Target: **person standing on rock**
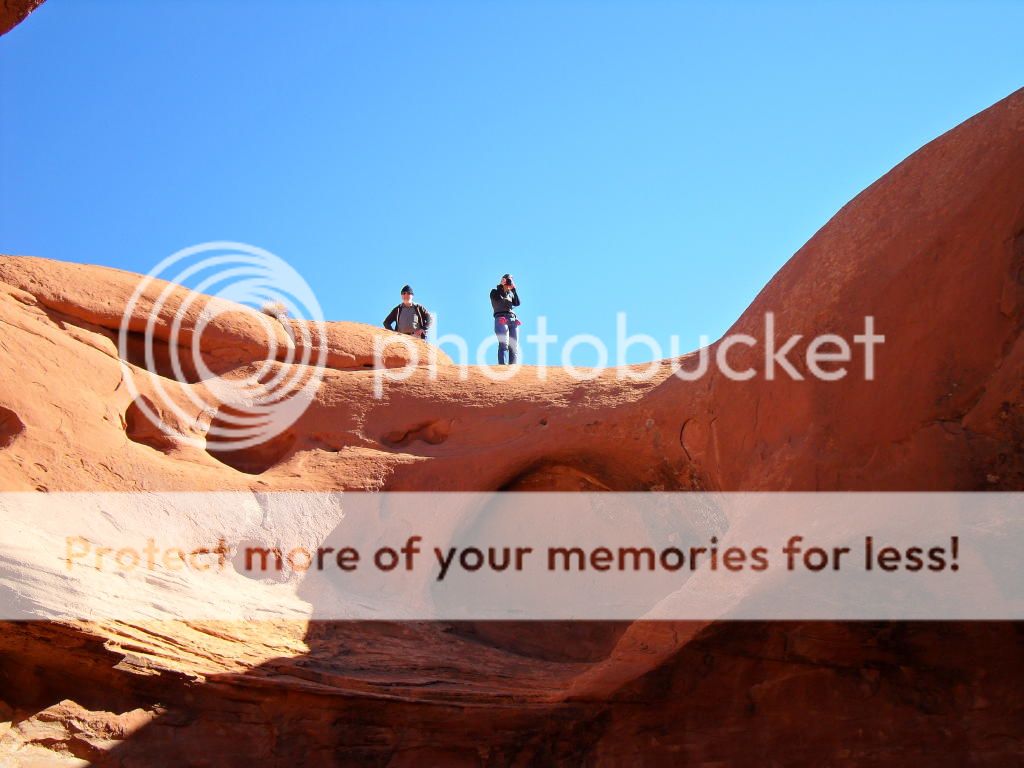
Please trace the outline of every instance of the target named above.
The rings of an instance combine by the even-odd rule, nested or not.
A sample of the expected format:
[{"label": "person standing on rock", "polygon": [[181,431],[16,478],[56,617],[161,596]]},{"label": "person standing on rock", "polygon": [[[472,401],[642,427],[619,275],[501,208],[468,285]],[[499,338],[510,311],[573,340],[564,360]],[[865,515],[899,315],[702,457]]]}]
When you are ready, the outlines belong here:
[{"label": "person standing on rock", "polygon": [[385,319],[383,324],[386,329],[424,339],[432,321],[432,317],[425,307],[413,302],[414,295],[413,290],[408,284],[401,289],[402,302],[393,309]]},{"label": "person standing on rock", "polygon": [[490,297],[494,319],[494,331],[498,339],[498,364],[503,365],[507,364],[514,365],[518,363],[518,328],[521,324],[512,308],[520,306],[520,299],[512,275],[505,273],[496,287],[490,291]]}]

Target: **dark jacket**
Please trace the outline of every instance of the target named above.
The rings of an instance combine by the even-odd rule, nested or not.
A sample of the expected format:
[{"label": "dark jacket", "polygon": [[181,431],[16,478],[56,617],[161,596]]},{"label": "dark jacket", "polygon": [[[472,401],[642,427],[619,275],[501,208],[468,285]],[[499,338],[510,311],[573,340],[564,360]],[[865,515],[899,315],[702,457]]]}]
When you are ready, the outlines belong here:
[{"label": "dark jacket", "polygon": [[[412,305],[419,317],[420,328],[425,331],[430,327],[432,320],[431,314],[421,305],[413,303]],[[397,324],[399,311],[405,305],[399,304],[388,315],[383,322],[383,326],[387,329],[393,331],[397,330]]]},{"label": "dark jacket", "polygon": [[492,306],[494,316],[515,316],[511,308],[520,306],[520,300],[516,289],[514,288],[507,293],[503,293],[500,283],[496,288],[490,291],[490,299]]}]

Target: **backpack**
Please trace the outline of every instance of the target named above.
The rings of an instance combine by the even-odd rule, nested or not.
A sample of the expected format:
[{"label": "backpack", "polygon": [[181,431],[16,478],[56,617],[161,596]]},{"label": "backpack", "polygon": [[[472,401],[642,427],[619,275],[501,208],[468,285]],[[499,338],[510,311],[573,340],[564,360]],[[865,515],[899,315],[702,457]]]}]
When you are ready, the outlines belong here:
[{"label": "backpack", "polygon": [[[430,322],[430,315],[423,306],[415,303],[412,306],[417,314],[419,322],[419,328],[423,330],[428,329]],[[396,326],[400,317],[400,314],[405,305],[399,304],[396,308]]]}]

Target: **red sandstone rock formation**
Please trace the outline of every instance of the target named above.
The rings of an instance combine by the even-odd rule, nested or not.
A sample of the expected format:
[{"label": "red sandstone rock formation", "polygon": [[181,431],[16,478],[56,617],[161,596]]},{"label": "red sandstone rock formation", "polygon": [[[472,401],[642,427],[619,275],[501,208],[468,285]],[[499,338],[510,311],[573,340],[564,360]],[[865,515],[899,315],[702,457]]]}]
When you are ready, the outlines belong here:
[{"label": "red sandstone rock formation", "polygon": [[42,4],[46,0],[0,0],[0,35],[5,34],[27,18],[28,15]]},{"label": "red sandstone rock formation", "polygon": [[[586,383],[524,367],[510,384],[498,385],[475,373],[463,382],[452,365],[390,385],[383,401],[370,397],[373,329],[349,323],[330,326],[327,375],[311,407],[280,442],[248,451],[211,453],[149,428],[122,382],[114,330],[137,278],[120,271],[21,257],[0,258],[0,487],[4,490],[691,490],[1023,490],[1024,475],[1024,91],[1018,92],[924,147],[853,200],[782,268],[733,327],[764,343],[764,314],[774,312],[776,339],[802,334],[792,360],[815,334],[860,334],[867,314],[887,340],[877,351],[877,379],[732,381],[715,370],[694,383],[673,378],[668,365],[650,382],[621,382],[610,371]],[[1023,755],[1020,627],[1007,624],[774,623],[490,624],[276,623],[8,624],[0,638],[1,755],[16,755],[22,763],[247,765],[256,760],[296,764],[451,765],[607,764],[882,764],[1007,765]],[[244,375],[267,352],[253,314],[241,310],[224,318],[202,350],[225,376]],[[762,352],[737,349],[733,366],[764,368]],[[173,429],[201,438],[207,423],[197,414]]]}]

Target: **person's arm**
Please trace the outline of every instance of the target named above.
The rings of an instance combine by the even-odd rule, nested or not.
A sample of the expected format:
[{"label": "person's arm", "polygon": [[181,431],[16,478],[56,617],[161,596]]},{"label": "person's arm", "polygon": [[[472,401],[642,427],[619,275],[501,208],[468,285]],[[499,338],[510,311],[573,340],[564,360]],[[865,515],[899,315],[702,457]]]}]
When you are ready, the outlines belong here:
[{"label": "person's arm", "polygon": [[391,325],[397,325],[398,307],[395,307],[388,315],[383,322],[383,326],[390,331],[394,331],[397,329]]},{"label": "person's arm", "polygon": [[421,320],[422,322],[422,330],[425,332],[431,327],[433,319],[431,314],[425,307],[421,306],[422,316]]},{"label": "person's arm", "polygon": [[512,306],[516,307],[520,306],[520,301],[517,288],[513,287],[511,290],[512,296]]}]

